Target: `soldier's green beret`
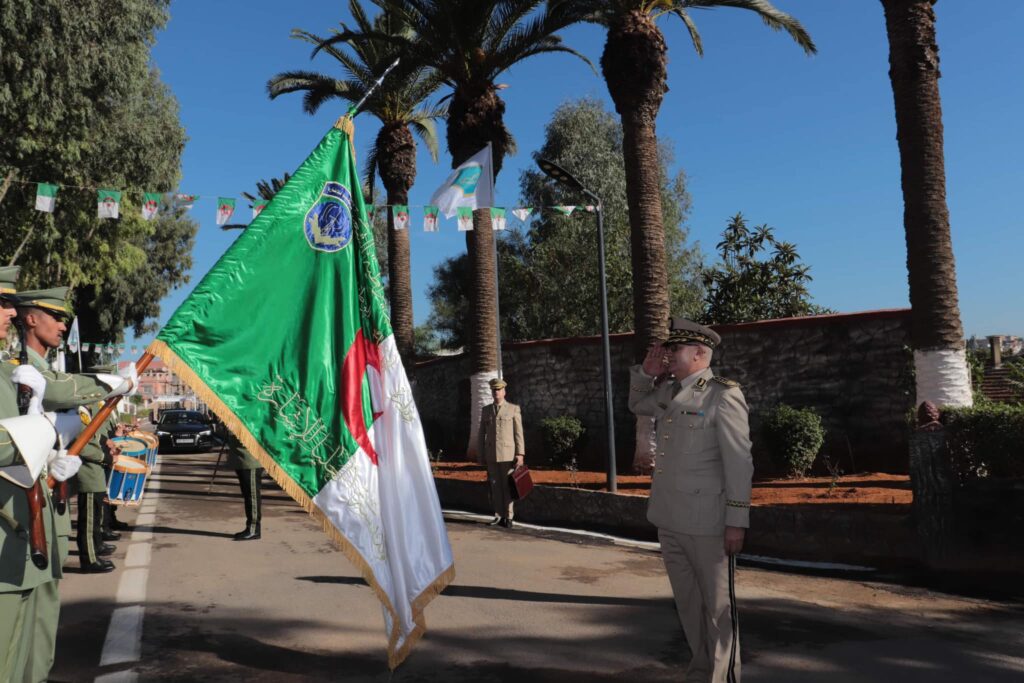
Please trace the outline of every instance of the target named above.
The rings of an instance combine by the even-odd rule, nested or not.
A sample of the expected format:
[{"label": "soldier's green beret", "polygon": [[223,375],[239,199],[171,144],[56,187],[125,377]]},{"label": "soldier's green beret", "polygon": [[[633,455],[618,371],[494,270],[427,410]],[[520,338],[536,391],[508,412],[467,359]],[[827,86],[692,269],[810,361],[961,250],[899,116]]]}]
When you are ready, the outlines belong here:
[{"label": "soldier's green beret", "polygon": [[669,336],[663,345],[700,343],[714,350],[722,341],[720,335],[710,328],[695,322],[681,318],[671,318],[669,324]]},{"label": "soldier's green beret", "polygon": [[20,271],[20,266],[9,266],[7,267],[0,267],[0,297],[8,295],[16,294],[17,290],[16,284]]},{"label": "soldier's green beret", "polygon": [[63,286],[46,289],[19,292],[17,296],[17,306],[36,307],[66,318],[74,317],[67,302],[69,288]]},{"label": "soldier's green beret", "polygon": [[494,378],[489,380],[489,384],[492,391],[505,388],[508,384],[502,379],[498,378]]}]

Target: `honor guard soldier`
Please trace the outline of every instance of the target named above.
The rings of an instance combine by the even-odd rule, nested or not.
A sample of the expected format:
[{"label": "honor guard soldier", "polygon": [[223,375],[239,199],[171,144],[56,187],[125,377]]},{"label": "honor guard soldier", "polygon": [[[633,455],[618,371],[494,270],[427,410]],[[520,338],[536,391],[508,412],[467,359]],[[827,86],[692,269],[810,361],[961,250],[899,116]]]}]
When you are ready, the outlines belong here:
[{"label": "honor guard soldier", "polygon": [[[115,568],[113,562],[102,557],[114,553],[115,546],[105,543],[108,538],[113,540],[114,536],[105,534],[103,529],[104,499],[107,489],[107,480],[105,468],[109,468],[118,452],[108,441],[105,424],[98,429],[92,438],[83,448],[80,454],[82,465],[76,477],[78,485],[78,512],[76,540],[81,568],[84,573],[108,573]],[[83,423],[88,426],[103,404],[98,402],[89,408],[82,407],[78,410]],[[112,375],[115,369],[114,365],[101,365],[89,368],[90,373]]]},{"label": "honor guard soldier", "polygon": [[748,522],[753,470],[747,406],[738,383],[714,375],[709,366],[713,351],[720,343],[720,336],[708,327],[680,318],[671,319],[667,341],[650,349],[642,365],[631,367],[629,407],[635,414],[655,417],[657,446],[647,517],[658,529],[662,552],[678,612],[692,655],[686,681],[729,683],[740,680],[739,635],[734,586],[735,556],[741,550]]},{"label": "honor guard soldier", "polygon": [[[48,475],[62,482],[75,473],[79,459],[67,456],[59,445],[71,442],[83,426],[76,416],[42,412],[47,383],[42,373],[30,366],[16,367],[0,363],[0,529],[0,681],[46,681],[49,669],[40,670],[41,661],[35,656],[41,650],[37,641],[40,603],[56,594],[55,585],[62,572],[54,508],[46,482]],[[17,267],[0,268],[0,339],[7,339],[10,325],[15,316]],[[18,385],[26,386],[31,397],[26,405],[19,405]],[[49,639],[44,639],[42,650],[50,646],[56,630]]]},{"label": "honor guard soldier", "polygon": [[233,433],[226,432],[228,455],[225,466],[234,469],[239,482],[244,504],[246,519],[246,528],[232,537],[237,541],[252,540],[261,539],[261,481],[264,470],[258,460],[250,454],[238,438]]},{"label": "honor guard soldier", "polygon": [[507,383],[502,379],[496,378],[489,381],[493,399],[493,404],[483,406],[479,426],[479,464],[486,464],[492,504],[495,516],[490,525],[500,525],[506,528],[513,527],[513,503],[509,483],[509,475],[513,468],[524,464],[525,450],[520,406],[505,401]]},{"label": "honor guard soldier", "polygon": [[[45,392],[41,399],[45,410],[70,411],[82,429],[78,408],[119,395],[131,395],[136,389],[139,379],[132,363],[119,375],[87,375],[58,372],[51,369],[45,358],[49,351],[60,347],[72,315],[67,302],[68,287],[57,287],[48,289],[18,292],[16,302],[19,323],[25,333],[24,344],[27,348],[29,364],[45,378]],[[45,681],[54,661],[60,607],[58,574],[55,580],[40,586],[35,622],[35,633],[29,675],[31,680]],[[71,530],[70,515],[66,502],[55,501],[56,538],[60,562],[55,569],[58,573],[68,555]],[[15,369],[12,377],[16,383],[26,383],[18,377],[19,369]],[[79,467],[82,461],[76,457],[74,461]]]}]

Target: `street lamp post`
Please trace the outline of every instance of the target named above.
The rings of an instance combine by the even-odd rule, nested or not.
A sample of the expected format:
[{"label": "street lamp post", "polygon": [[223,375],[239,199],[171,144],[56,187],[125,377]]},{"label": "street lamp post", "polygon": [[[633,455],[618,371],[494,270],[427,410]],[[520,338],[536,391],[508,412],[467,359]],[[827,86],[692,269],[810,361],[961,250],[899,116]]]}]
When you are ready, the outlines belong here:
[{"label": "street lamp post", "polygon": [[538,166],[546,175],[562,185],[580,192],[595,201],[598,233],[598,257],[600,277],[601,318],[602,334],[604,385],[605,395],[607,454],[607,487],[609,492],[617,492],[617,481],[612,382],[611,375],[610,344],[608,316],[608,303],[606,279],[606,260],[603,221],[603,206],[599,197],[584,187],[580,181],[556,164],[548,160],[538,159]]}]

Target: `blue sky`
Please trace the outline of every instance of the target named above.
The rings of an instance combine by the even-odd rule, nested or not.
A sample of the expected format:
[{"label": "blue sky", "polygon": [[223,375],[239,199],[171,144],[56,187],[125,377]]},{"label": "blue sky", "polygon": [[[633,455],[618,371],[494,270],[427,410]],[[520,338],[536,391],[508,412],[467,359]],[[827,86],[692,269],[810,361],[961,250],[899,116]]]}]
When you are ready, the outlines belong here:
[{"label": "blue sky", "polygon": [[[674,144],[678,166],[686,171],[693,200],[691,234],[709,258],[730,216],[741,210],[752,224],[769,223],[781,238],[796,243],[814,278],[811,288],[816,303],[844,312],[908,306],[899,163],[888,71],[888,51],[881,5],[870,0],[776,0],[775,5],[799,18],[818,44],[819,54],[809,58],[786,36],[767,29],[753,13],[729,9],[693,12],[705,44],[705,57],[697,58],[678,19],[661,19],[670,47],[669,87],[658,122],[658,134]],[[183,160],[181,191],[202,195],[192,214],[200,222],[191,283],[162,301],[162,323],[239,233],[224,233],[214,224],[216,195],[239,197],[239,214],[247,221],[249,210],[239,196],[260,180],[294,170],[344,108],[342,103],[325,106],[315,118],[302,114],[299,94],[270,101],[265,94],[266,79],[280,71],[301,68],[336,73],[334,61],[324,55],[310,63],[308,45],[288,37],[293,26],[324,34],[345,16],[347,3],[306,0],[244,2],[179,0],[171,4],[172,19],[153,48],[153,61],[181,104],[181,118],[189,138]],[[983,11],[967,0],[941,0],[937,3],[946,149],[947,184],[962,317],[966,334],[1024,334],[1021,264],[1024,224],[1016,200],[1024,183],[1021,122],[1024,112],[1024,54],[1018,46],[1024,1],[990,0]],[[567,55],[536,57],[503,76],[508,125],[519,143],[519,154],[507,159],[497,184],[499,203],[516,205],[519,175],[543,140],[543,127],[558,104],[587,95],[610,103],[602,80],[580,61]],[[421,149],[417,182],[411,193],[414,312],[418,324],[430,313],[426,292],[436,263],[465,249],[452,219],[436,234],[421,233],[420,209],[450,170],[446,154],[435,165]],[[597,62],[604,42],[598,27],[582,26],[564,32],[565,40]],[[373,117],[357,118],[357,143],[363,151],[377,132]]]}]

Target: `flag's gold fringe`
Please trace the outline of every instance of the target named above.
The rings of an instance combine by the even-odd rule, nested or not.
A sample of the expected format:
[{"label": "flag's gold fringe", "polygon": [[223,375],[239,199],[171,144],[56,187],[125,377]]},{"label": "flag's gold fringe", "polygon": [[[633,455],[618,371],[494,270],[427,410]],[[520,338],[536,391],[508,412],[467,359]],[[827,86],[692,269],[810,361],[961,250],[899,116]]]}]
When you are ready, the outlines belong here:
[{"label": "flag's gold fringe", "polygon": [[289,475],[280,468],[234,413],[183,360],[161,340],[154,340],[146,351],[157,356],[197,394],[218,416],[229,430],[237,437],[284,491],[301,505],[305,511],[320,523],[325,532],[338,546],[346,557],[358,570],[390,615],[392,623],[388,646],[388,665],[393,670],[402,663],[425,630],[423,612],[427,604],[454,579],[454,565],[450,566],[435,579],[412,603],[415,628],[406,638],[401,648],[396,648],[399,637],[399,619],[390,598],[378,584],[371,568],[360,553],[341,533],[304,490],[293,481]]},{"label": "flag's gold fringe", "polygon": [[344,115],[335,122],[334,127],[342,131],[348,135],[350,139],[350,143],[354,138],[354,125],[352,120],[348,115]]}]

